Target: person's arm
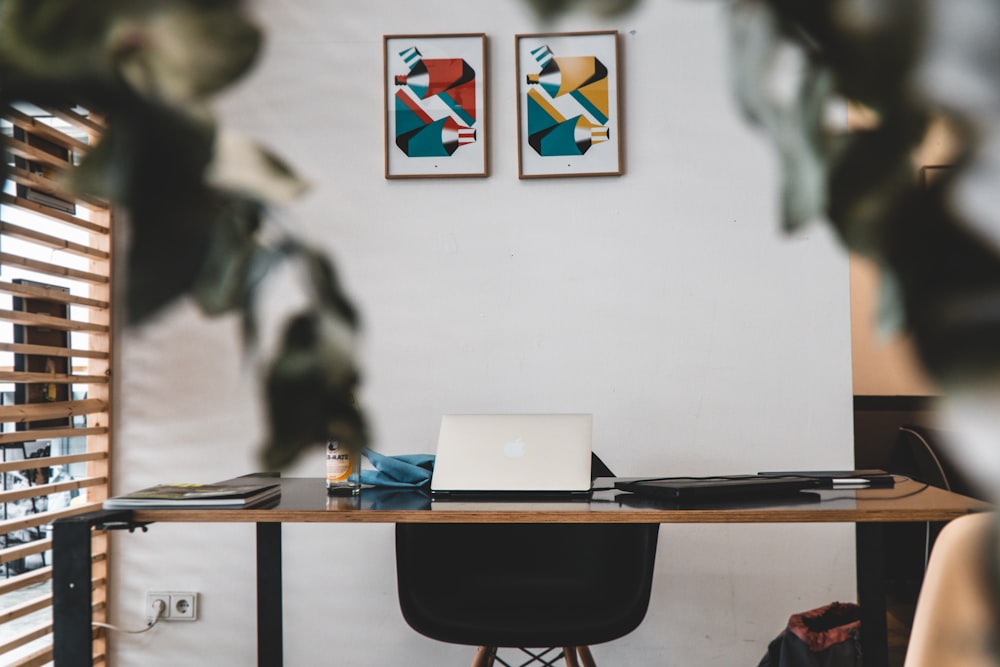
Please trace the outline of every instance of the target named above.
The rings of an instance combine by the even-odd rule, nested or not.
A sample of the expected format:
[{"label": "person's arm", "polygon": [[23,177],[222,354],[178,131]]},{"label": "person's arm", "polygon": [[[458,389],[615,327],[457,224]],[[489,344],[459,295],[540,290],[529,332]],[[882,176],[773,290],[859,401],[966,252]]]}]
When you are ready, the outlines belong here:
[{"label": "person's arm", "polygon": [[994,516],[990,513],[962,517],[951,522],[943,529],[935,543],[918,601],[904,667],[996,667],[998,663],[990,653],[988,639],[994,628],[983,559]]}]

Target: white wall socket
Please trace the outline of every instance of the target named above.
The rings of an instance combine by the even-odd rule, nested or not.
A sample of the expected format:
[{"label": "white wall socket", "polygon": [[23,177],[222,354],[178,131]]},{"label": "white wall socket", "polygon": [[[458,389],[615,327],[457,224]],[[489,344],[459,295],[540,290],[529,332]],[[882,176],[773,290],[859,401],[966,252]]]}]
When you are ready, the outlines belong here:
[{"label": "white wall socket", "polygon": [[160,615],[160,620],[173,621],[192,621],[197,620],[199,594],[195,592],[183,591],[148,591],[146,595],[146,610],[147,622],[152,622],[156,615],[160,603],[163,603],[164,610]]}]

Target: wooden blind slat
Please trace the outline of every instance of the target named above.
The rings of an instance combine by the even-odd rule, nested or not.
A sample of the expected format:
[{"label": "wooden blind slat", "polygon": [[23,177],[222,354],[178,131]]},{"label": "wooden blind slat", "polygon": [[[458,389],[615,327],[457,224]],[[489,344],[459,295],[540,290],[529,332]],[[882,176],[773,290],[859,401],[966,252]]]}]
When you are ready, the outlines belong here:
[{"label": "wooden blind slat", "polygon": [[[6,579],[0,580],[0,596],[18,590],[44,582],[52,578],[52,565],[46,565],[21,574],[12,576]],[[91,559],[92,566],[97,563],[106,560],[106,554],[99,554]],[[0,645],[0,653],[4,653],[4,649]]]},{"label": "wooden blind slat", "polygon": [[0,382],[29,383],[79,384],[100,384],[107,383],[109,379],[105,376],[85,375],[73,375],[49,373],[39,372],[41,373],[4,371],[0,371]]},{"label": "wooden blind slat", "polygon": [[5,563],[32,555],[45,552],[51,549],[52,540],[48,538],[35,540],[25,544],[0,550],[0,563]]},{"label": "wooden blind slat", "polygon": [[81,505],[54,511],[48,511],[14,519],[0,521],[0,534],[16,531],[48,524],[58,519],[100,509],[100,503],[89,503]]},{"label": "wooden blind slat", "polygon": [[38,298],[67,304],[100,309],[106,309],[110,306],[107,301],[74,295],[62,289],[52,288],[24,283],[4,282],[0,280],[0,292],[18,296]]},{"label": "wooden blind slat", "polygon": [[15,125],[33,134],[44,137],[73,150],[82,153],[86,153],[90,147],[85,143],[68,135],[49,125],[11,107],[0,109],[3,116]]},{"label": "wooden blind slat", "polygon": [[75,401],[52,403],[20,404],[5,406],[0,406],[0,422],[6,423],[15,422],[24,422],[106,412],[108,408],[107,402],[99,399],[84,399]]},{"label": "wooden blind slat", "polygon": [[59,330],[104,333],[108,333],[109,328],[105,325],[55,316],[16,310],[0,310],[0,319],[14,323]]},{"label": "wooden blind slat", "polygon": [[4,433],[0,434],[0,445],[7,445],[28,442],[36,440],[44,440],[94,435],[106,435],[109,430],[105,427],[75,428],[68,427],[62,428],[39,429]]},{"label": "wooden blind slat", "polygon": [[34,627],[16,636],[10,640],[0,645],[0,655],[8,652],[52,633],[52,623],[46,623],[46,624]]},{"label": "wooden blind slat", "polygon": [[30,259],[8,253],[0,253],[0,263],[18,267],[56,277],[73,279],[96,284],[104,284],[109,282],[108,276],[74,269],[57,264]]},{"label": "wooden blind slat", "polygon": [[110,209],[110,204],[107,200],[82,193],[75,193],[67,190],[57,181],[40,174],[34,173],[26,169],[8,166],[7,178],[14,182],[67,201],[81,204],[91,209],[106,210]]},{"label": "wooden blind slat", "polygon": [[56,493],[98,486],[106,483],[107,479],[102,477],[98,478],[88,478],[84,477],[68,481],[31,486],[17,490],[0,492],[0,502],[6,503],[25,499],[41,497]]},{"label": "wooden blind slat", "polygon": [[0,343],[0,351],[24,354],[30,354],[48,356],[71,357],[78,357],[105,360],[109,358],[109,353],[95,350],[86,350],[78,348],[66,348],[40,345],[13,343]]},{"label": "wooden blind slat", "polygon": [[71,253],[79,256],[95,258],[101,260],[109,259],[109,253],[101,250],[29,229],[6,221],[0,221],[0,232],[9,236],[36,243],[55,249]]},{"label": "wooden blind slat", "polygon": [[60,465],[68,465],[74,463],[103,460],[107,459],[107,452],[97,451],[59,456],[24,459],[14,461],[0,462],[0,473],[5,472],[32,470]]},{"label": "wooden blind slat", "polygon": [[[51,578],[52,574],[52,565],[47,565],[27,572],[9,577],[0,581],[0,595],[1,595],[43,582]],[[107,553],[94,553],[91,559],[92,567],[97,564],[107,560]]]},{"label": "wooden blind slat", "polygon": [[60,169],[64,169],[71,166],[68,161],[54,155],[13,137],[5,137],[4,148],[14,155],[35,162],[41,162],[52,167]]},{"label": "wooden blind slat", "polygon": [[51,665],[53,657],[53,649],[50,644],[49,646],[38,651],[26,657],[11,663],[9,667],[44,667]]},{"label": "wooden blind slat", "polygon": [[[52,594],[49,593],[10,607],[0,610],[0,624],[6,623],[14,619],[22,617],[51,605]],[[91,585],[95,592],[104,588],[107,582],[105,578],[101,577],[91,579]],[[94,605],[95,610],[100,605],[104,605],[103,601]]]},{"label": "wooden blind slat", "polygon": [[95,233],[104,235],[109,234],[110,230],[107,226],[78,217],[26,199],[3,193],[0,197],[0,203],[18,207],[60,222],[69,225]]},{"label": "wooden blind slat", "polygon": [[[17,575],[12,576],[6,579],[0,581],[0,595],[1,595],[49,580],[52,575],[52,565],[48,565]],[[0,653],[4,652],[1,646],[0,648]]]},{"label": "wooden blind slat", "polygon": [[51,605],[52,594],[48,594],[5,609],[0,610],[0,624],[6,623],[10,621],[27,615],[45,608]]},{"label": "wooden blind slat", "polygon": [[49,106],[43,106],[42,108],[53,116],[62,120],[85,132],[91,139],[100,138],[104,133],[106,129],[104,125],[98,122],[91,116],[84,116],[69,109]]}]

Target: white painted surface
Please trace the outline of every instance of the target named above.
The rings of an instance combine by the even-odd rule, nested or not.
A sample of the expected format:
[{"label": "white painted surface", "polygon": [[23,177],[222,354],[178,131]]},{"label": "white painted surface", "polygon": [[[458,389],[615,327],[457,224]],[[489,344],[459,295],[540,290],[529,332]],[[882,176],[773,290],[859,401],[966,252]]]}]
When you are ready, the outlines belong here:
[{"label": "white painted surface", "polygon": [[[622,34],[625,175],[620,178],[517,180],[513,35],[541,31],[525,4],[511,1],[460,6],[444,2],[271,0],[256,3],[270,39],[260,67],[221,104],[226,122],[274,146],[315,184],[311,194],[283,214],[282,222],[330,250],[364,316],[365,400],[374,422],[377,447],[385,453],[432,452],[440,415],[447,412],[532,411],[594,413],[594,448],[618,474],[704,474],[851,466],[851,371],[846,258],[821,228],[790,239],[777,233],[775,163],[765,144],[739,117],[728,93],[721,3],[649,0],[636,13],[612,21],[574,15],[547,30],[618,29]],[[710,526],[663,527],[653,599],[646,621],[634,634],[594,650],[597,660],[616,665],[756,664],[791,613],[853,597],[853,530],[848,526]],[[154,324],[126,335],[119,375],[123,398],[114,487],[119,493],[166,480],[210,481],[255,469],[262,424],[252,370],[241,359],[235,319],[204,321],[189,304],[180,304]],[[300,525],[284,527],[285,665],[460,665],[471,660],[469,649],[428,641],[405,626],[395,600],[392,526]],[[252,526],[154,525],[147,535],[115,535],[115,621],[137,624],[146,589],[200,590],[200,620],[114,640],[117,666],[255,665]],[[489,34],[491,174],[489,178],[404,182],[383,180],[381,35],[477,31]],[[287,474],[320,476],[323,456],[318,449]]]}]

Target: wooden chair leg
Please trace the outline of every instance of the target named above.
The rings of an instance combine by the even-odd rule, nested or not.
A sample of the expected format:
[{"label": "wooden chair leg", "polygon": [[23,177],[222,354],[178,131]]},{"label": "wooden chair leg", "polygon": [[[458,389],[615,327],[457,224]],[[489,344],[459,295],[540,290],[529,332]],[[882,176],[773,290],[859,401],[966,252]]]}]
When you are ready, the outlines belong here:
[{"label": "wooden chair leg", "polygon": [[597,667],[588,646],[579,646],[577,649],[582,667]]},{"label": "wooden chair leg", "polygon": [[563,651],[566,664],[567,667],[580,667],[577,658],[576,647],[569,646],[571,647],[563,647]]},{"label": "wooden chair leg", "polygon": [[471,667],[491,667],[494,665],[496,653],[496,647],[487,647],[479,647],[472,663]]}]

